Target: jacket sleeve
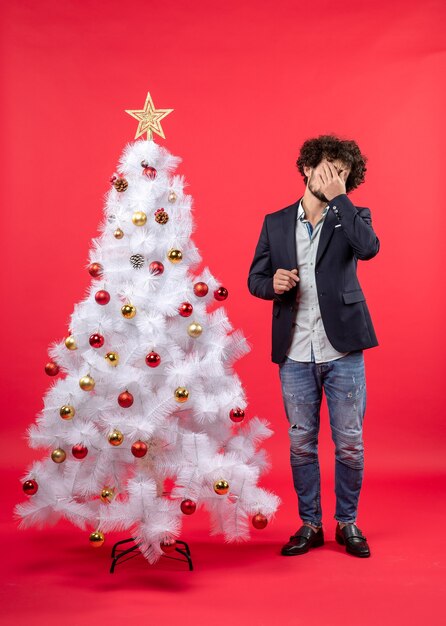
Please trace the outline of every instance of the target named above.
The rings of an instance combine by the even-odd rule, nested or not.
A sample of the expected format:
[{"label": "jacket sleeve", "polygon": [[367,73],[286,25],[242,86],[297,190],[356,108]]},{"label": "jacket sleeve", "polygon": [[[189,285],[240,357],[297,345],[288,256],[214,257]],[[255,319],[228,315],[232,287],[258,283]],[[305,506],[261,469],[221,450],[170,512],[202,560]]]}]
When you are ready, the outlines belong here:
[{"label": "jacket sleeve", "polygon": [[281,294],[276,294],[273,287],[273,278],[274,274],[271,261],[269,241],[267,227],[267,216],[265,216],[262,227],[259,239],[255,250],[254,257],[249,270],[248,281],[248,288],[251,294],[257,297],[268,300],[275,300],[282,301],[283,297],[287,293]]},{"label": "jacket sleeve", "polygon": [[362,208],[359,210],[355,207],[346,194],[341,194],[330,200],[330,206],[341,224],[344,234],[354,251],[355,256],[361,260],[367,260],[372,258],[378,253],[380,246],[380,242],[372,227],[371,213],[368,208]]}]

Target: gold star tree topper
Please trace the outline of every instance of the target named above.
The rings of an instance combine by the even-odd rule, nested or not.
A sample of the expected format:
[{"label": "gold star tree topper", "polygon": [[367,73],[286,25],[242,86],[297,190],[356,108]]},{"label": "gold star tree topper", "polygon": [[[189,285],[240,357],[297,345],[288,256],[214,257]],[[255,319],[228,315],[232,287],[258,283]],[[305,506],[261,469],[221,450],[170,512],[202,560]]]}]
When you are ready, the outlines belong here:
[{"label": "gold star tree topper", "polygon": [[173,111],[173,109],[155,109],[150,93],[148,92],[143,110],[126,110],[124,111],[139,121],[135,139],[147,133],[147,140],[153,140],[153,133],[159,134],[162,138],[166,138],[160,123],[163,118]]}]

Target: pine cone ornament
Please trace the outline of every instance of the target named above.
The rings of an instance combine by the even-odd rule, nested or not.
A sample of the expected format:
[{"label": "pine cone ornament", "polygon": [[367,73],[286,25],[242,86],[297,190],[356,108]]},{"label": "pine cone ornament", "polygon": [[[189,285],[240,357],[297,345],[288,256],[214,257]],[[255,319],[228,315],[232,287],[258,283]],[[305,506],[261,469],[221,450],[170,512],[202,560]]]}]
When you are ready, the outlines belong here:
[{"label": "pine cone ornament", "polygon": [[162,224],[166,224],[169,219],[167,212],[165,212],[163,208],[159,209],[155,212],[155,219],[157,223]]},{"label": "pine cone ornament", "polygon": [[118,192],[124,192],[128,187],[128,183],[126,179],[124,178],[116,178],[118,179],[114,180],[113,184],[115,188]]},{"label": "pine cone ornament", "polygon": [[130,257],[130,262],[135,269],[139,269],[142,268],[145,262],[144,256],[141,254],[135,254]]}]

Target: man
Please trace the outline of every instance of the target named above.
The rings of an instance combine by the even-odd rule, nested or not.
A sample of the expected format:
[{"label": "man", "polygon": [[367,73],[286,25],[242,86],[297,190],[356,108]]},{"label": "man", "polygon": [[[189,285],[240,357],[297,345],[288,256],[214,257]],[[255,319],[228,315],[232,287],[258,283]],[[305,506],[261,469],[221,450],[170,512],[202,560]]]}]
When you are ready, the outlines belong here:
[{"label": "man", "polygon": [[278,364],[285,410],[289,424],[290,458],[294,486],[297,494],[299,515],[303,524],[282,548],[282,555],[300,555],[324,543],[320,494],[320,475],[317,449],[322,389],[327,398],[332,436],[335,446],[336,540],[348,553],[360,557],[370,557],[370,549],[366,538],[356,524],[358,503],[363,475],[363,447],[362,430],[366,401],[366,389],[363,350],[378,344],[364,295],[356,275],[357,261],[370,259],[378,253],[380,244],[372,226],[370,209],[353,205],[346,195],[364,181],[366,157],[362,155],[356,143],[329,134],[304,141],[296,164],[306,184],[304,195],[288,207],[266,215],[249,273],[248,288],[254,296],[273,301],[272,334],[272,361]]}]

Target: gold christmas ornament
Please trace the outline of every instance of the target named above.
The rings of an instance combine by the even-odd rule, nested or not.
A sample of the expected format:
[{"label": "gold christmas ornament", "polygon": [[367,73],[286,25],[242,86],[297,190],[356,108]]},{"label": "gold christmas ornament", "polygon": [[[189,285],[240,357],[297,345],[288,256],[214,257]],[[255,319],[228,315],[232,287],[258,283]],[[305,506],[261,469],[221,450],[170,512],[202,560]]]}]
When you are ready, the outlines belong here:
[{"label": "gold christmas ornament", "polygon": [[137,226],[142,226],[146,224],[147,220],[147,215],[142,211],[138,211],[133,214],[132,218],[132,222]]},{"label": "gold christmas ornament", "polygon": [[219,480],[215,482],[213,487],[215,492],[219,495],[224,495],[228,492],[229,488],[229,484],[226,480],[222,479]]},{"label": "gold christmas ornament", "polygon": [[105,537],[103,533],[99,531],[94,531],[96,532],[91,533],[89,539],[90,545],[93,547],[98,547],[102,546],[105,540]]},{"label": "gold christmas ornament", "polygon": [[123,316],[127,319],[130,319],[136,316],[136,307],[130,304],[126,304],[121,307],[121,312]]},{"label": "gold christmas ornament", "polygon": [[159,134],[162,138],[166,138],[160,123],[163,118],[173,111],[173,109],[155,109],[150,93],[148,92],[143,110],[124,110],[126,112],[139,122],[137,130],[135,135],[135,139],[147,133],[147,139],[152,141],[153,133]]},{"label": "gold christmas ornament", "polygon": [[171,203],[175,203],[176,199],[177,201],[177,196],[175,192],[175,191],[172,190],[169,194],[168,197],[168,201]]},{"label": "gold christmas ornament", "polygon": [[124,434],[123,436],[122,432],[117,429],[114,429],[110,434],[109,432],[108,439],[109,443],[114,446],[118,446],[121,445],[124,439]]},{"label": "gold christmas ornament", "polygon": [[191,337],[195,338],[200,336],[203,330],[201,325],[197,322],[192,322],[188,327],[188,333]]},{"label": "gold christmas ornament", "polygon": [[70,350],[76,350],[77,348],[77,346],[75,340],[72,336],[70,336],[65,339],[65,346]]},{"label": "gold christmas ornament", "polygon": [[113,234],[116,239],[121,239],[124,237],[124,233],[122,229],[121,228],[117,228],[114,232]]},{"label": "gold christmas ornament", "polygon": [[93,378],[88,374],[87,375],[82,377],[79,381],[79,384],[82,389],[86,391],[89,391],[93,389],[95,385],[95,382]]},{"label": "gold christmas ornament", "polygon": [[114,490],[107,486],[102,489],[100,497],[101,501],[105,503],[109,503],[113,500],[114,496]]},{"label": "gold christmas ornament", "polygon": [[189,396],[189,391],[184,387],[179,387],[174,391],[175,400],[180,403],[183,403],[187,401]]},{"label": "gold christmas ornament", "polygon": [[113,352],[108,352],[104,357],[111,366],[115,367],[118,365],[119,361],[119,356],[117,353]]},{"label": "gold christmas ornament", "polygon": [[182,258],[182,253],[180,250],[176,249],[170,249],[167,254],[167,258],[174,264],[181,262]]},{"label": "gold christmas ornament", "polygon": [[51,455],[51,458],[54,462],[59,464],[63,462],[66,458],[66,454],[64,450],[60,448],[54,449]]},{"label": "gold christmas ornament", "polygon": [[75,414],[75,408],[71,405],[63,405],[60,409],[59,413],[61,418],[67,420],[69,420],[73,418]]}]

